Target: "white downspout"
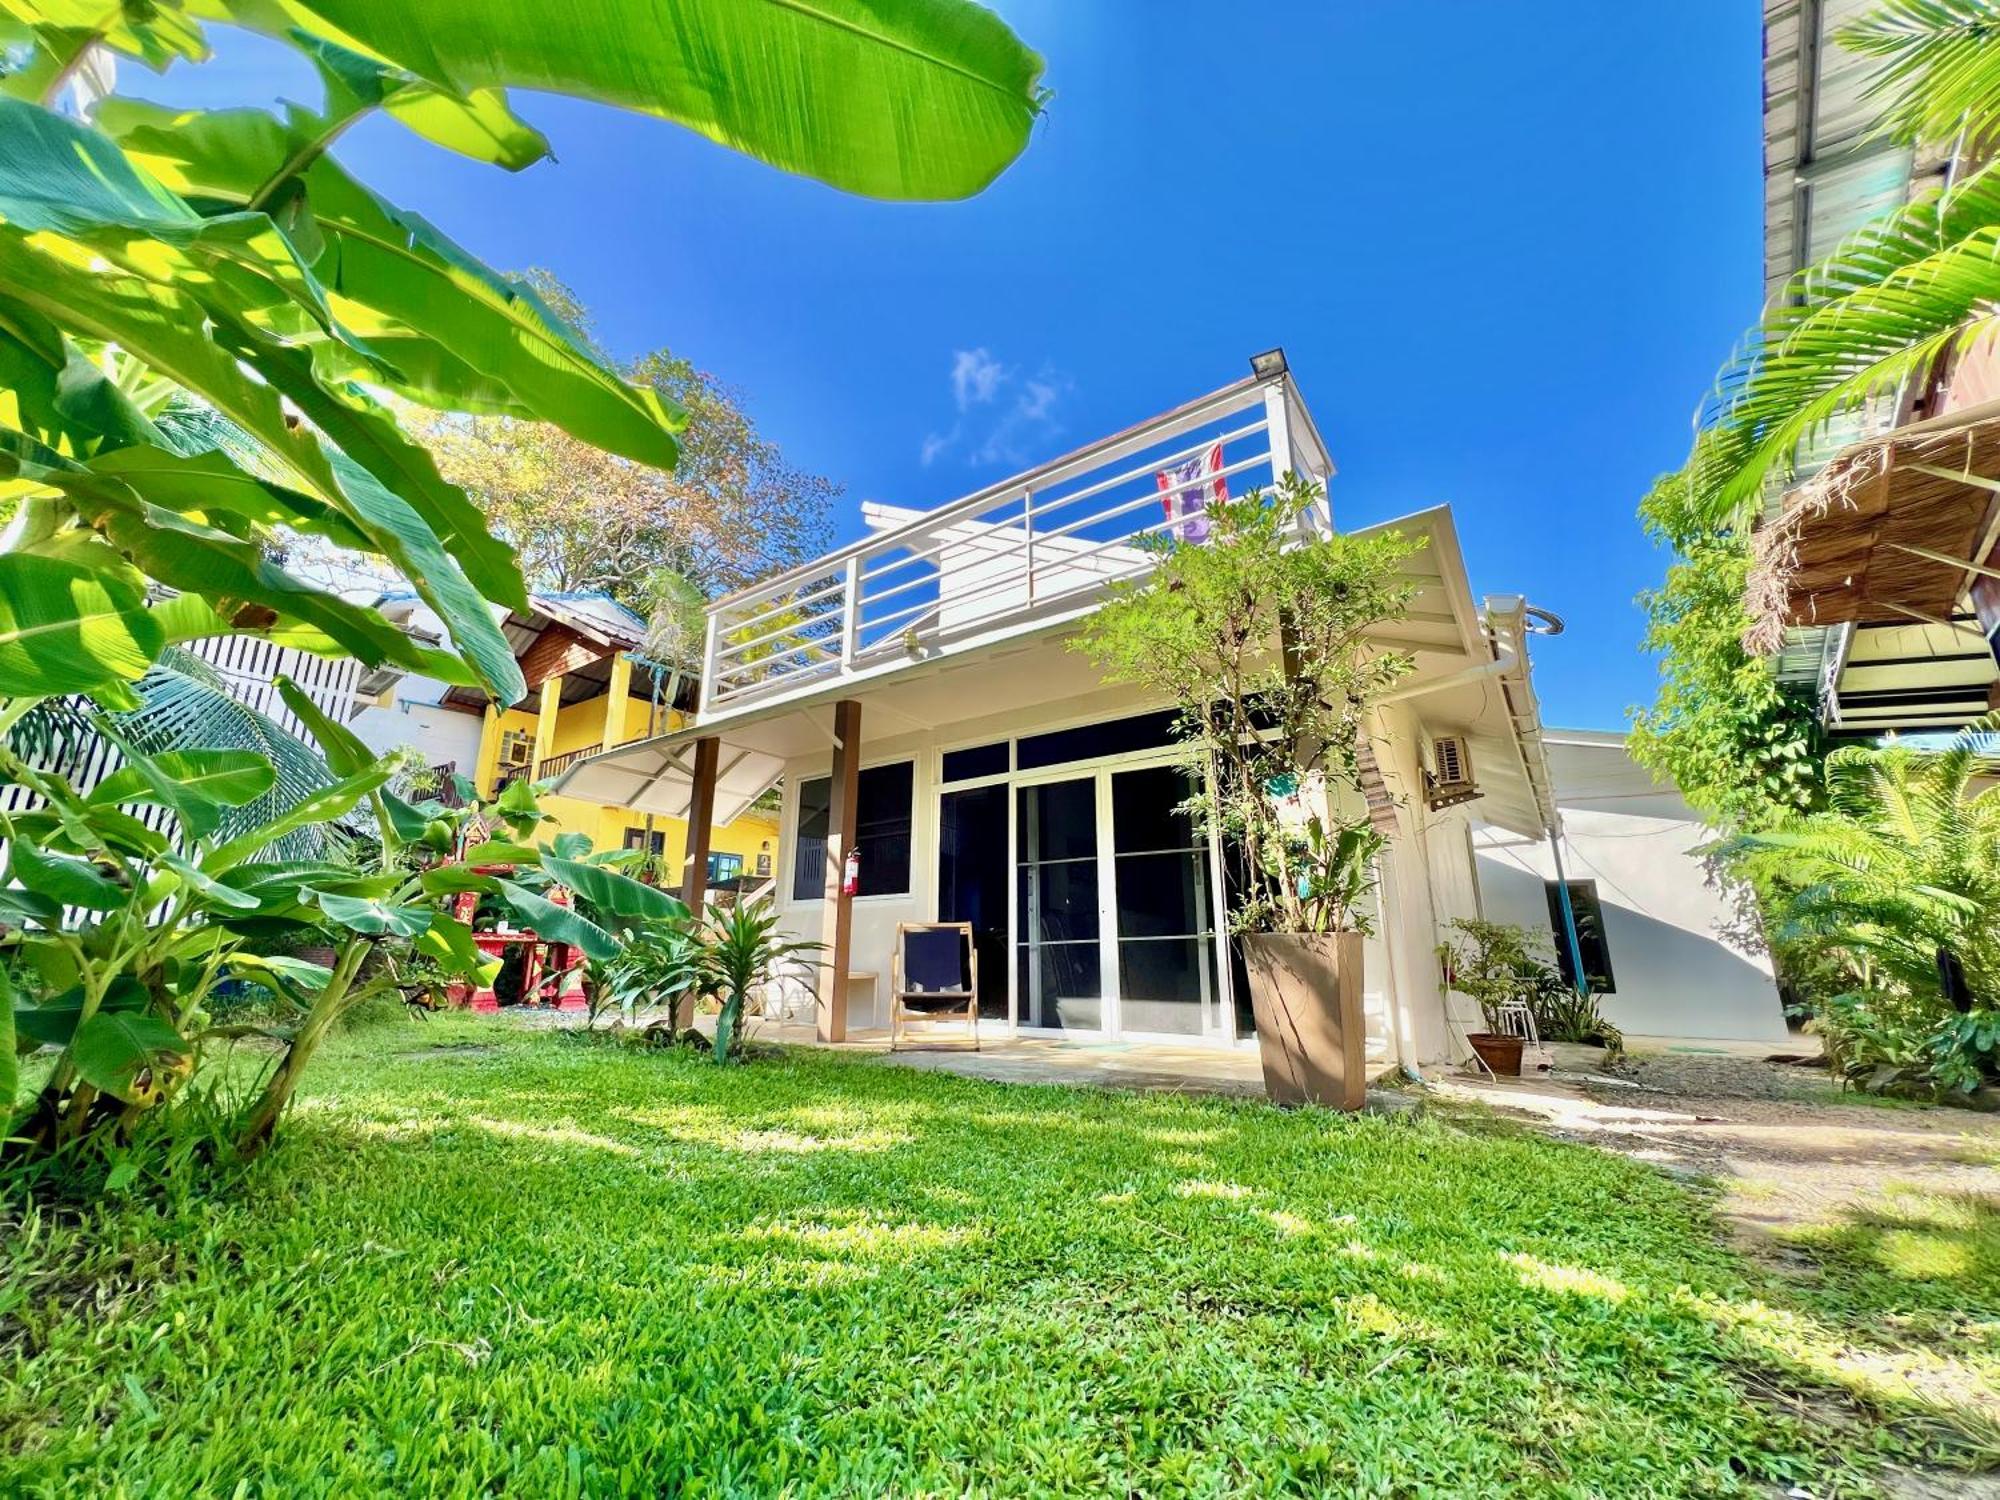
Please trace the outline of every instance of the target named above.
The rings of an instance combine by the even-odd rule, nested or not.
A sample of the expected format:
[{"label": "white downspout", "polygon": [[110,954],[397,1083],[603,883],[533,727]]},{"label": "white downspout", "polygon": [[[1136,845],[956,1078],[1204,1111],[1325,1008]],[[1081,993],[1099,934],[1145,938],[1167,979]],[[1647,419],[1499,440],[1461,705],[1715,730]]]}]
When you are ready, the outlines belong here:
[{"label": "white downspout", "polygon": [[1393,853],[1388,861],[1378,858],[1376,865],[1378,887],[1385,898],[1378,904],[1383,916],[1383,947],[1387,971],[1386,1014],[1397,1062],[1403,1075],[1412,1081],[1423,1082],[1423,1076],[1411,1054],[1410,1043],[1405,1024],[1404,1006],[1397,959],[1397,933],[1391,930],[1392,914],[1401,912],[1393,879]]}]

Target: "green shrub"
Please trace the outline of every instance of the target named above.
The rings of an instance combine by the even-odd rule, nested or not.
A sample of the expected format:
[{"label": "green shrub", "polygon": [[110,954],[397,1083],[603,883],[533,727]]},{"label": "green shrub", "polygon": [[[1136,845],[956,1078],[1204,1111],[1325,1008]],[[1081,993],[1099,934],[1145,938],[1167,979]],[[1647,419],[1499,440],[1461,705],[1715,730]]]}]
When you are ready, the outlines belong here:
[{"label": "green shrub", "polygon": [[1816,948],[1837,955],[1851,982],[1816,999],[1815,1023],[1841,1076],[1868,1086],[1916,1086],[1946,1093],[1966,1094],[2000,1071],[2000,790],[1974,785],[1998,718],[1987,718],[1935,751],[1894,743],[1881,747],[1842,747],[1827,758],[1828,809],[1768,831],[1722,841],[1717,851],[1780,891],[1774,942],[1789,949]]}]

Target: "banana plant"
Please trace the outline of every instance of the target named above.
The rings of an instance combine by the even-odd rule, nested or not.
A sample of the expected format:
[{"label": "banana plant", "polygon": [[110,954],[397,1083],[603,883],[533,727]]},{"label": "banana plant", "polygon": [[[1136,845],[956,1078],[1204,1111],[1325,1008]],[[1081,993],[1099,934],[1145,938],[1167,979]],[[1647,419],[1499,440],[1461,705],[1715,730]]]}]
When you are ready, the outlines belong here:
[{"label": "banana plant", "polygon": [[[30,1149],[51,1151],[119,1140],[139,1114],[160,1108],[195,1072],[204,1043],[240,1037],[245,1027],[212,1025],[210,997],[225,978],[258,982],[290,1008],[288,1024],[256,1029],[281,1045],[226,1143],[242,1158],[266,1146],[316,1049],[347,1010],[396,984],[397,955],[421,954],[448,974],[479,975],[487,965],[467,926],[444,908],[466,891],[493,895],[541,935],[603,960],[620,951],[612,932],[562,903],[571,891],[623,925],[685,913],[678,902],[614,869],[623,852],[593,857],[586,841],[569,836],[531,844],[544,817],[525,783],[510,788],[497,805],[457,809],[406,801],[389,790],[408,755],[377,756],[288,680],[278,680],[281,696],[318,742],[336,780],[304,801],[248,830],[231,831],[225,818],[268,793],[276,775],[268,762],[247,751],[140,752],[126,744],[124,765],[87,794],[0,747],[0,774],[38,798],[37,809],[0,815],[8,846],[8,888],[0,891],[0,944],[39,978],[48,998],[8,1010],[17,1050],[57,1049],[49,1079],[7,1135]],[[284,837],[363,808],[372,810],[382,839],[374,866],[268,857]],[[329,967],[267,954],[274,939],[330,931],[338,941]],[[172,833],[156,830],[133,813],[146,805],[169,810]],[[96,731],[117,736],[108,719]]]},{"label": "banana plant", "polygon": [[[545,421],[637,463],[671,468],[684,415],[651,390],[627,383],[525,283],[492,271],[420,216],[388,203],[344,169],[330,148],[361,119],[384,114],[433,144],[514,171],[549,154],[548,142],[511,110],[509,85],[560,91],[662,116],[784,168],[882,198],[955,198],[978,191],[1020,152],[1042,103],[1041,62],[991,13],[964,0],[895,0],[803,6],[684,0],[597,0],[552,28],[534,0],[441,0],[402,6],[347,0],[0,0],[0,497],[14,512],[0,545],[0,697],[117,692],[187,630],[148,606],[151,583],[179,590],[207,633],[243,632],[486,688],[501,703],[520,699],[523,679],[488,602],[525,608],[525,586],[511,549],[398,425],[381,392],[439,409]],[[105,52],[158,68],[208,57],[207,25],[220,22],[256,30],[304,54],[324,84],[319,108],[174,110],[115,95],[66,110],[69,85]],[[374,611],[285,572],[263,542],[288,530],[383,559],[446,622],[450,652],[416,644]],[[212,415],[233,440],[202,440],[189,412]]]}]

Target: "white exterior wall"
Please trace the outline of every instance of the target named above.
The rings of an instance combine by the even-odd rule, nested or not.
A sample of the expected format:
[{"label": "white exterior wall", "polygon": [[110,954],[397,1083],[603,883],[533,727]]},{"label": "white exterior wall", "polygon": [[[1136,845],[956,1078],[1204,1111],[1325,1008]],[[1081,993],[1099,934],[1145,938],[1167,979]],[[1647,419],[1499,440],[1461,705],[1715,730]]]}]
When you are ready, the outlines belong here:
[{"label": "white exterior wall", "polygon": [[[1370,1008],[1371,1056],[1376,1048],[1376,1011],[1380,1008],[1385,1056],[1421,1069],[1456,1063],[1469,1052],[1462,1038],[1468,1030],[1461,997],[1446,995],[1436,955],[1442,925],[1454,917],[1477,915],[1478,895],[1465,808],[1432,811],[1424,805],[1421,748],[1429,733],[1414,704],[1395,704],[1377,711],[1370,739],[1385,782],[1395,800],[1398,831],[1382,859],[1377,934],[1365,944],[1367,972],[1363,980]],[[1397,1002],[1392,1012],[1386,1004],[1391,993]]]},{"label": "white exterior wall", "polygon": [[[471,776],[477,760],[484,716],[441,706],[449,685],[439,680],[415,674],[402,675],[382,701],[361,706],[349,725],[365,745],[379,754],[406,748],[418,750],[428,765],[454,764],[460,772]],[[414,628],[440,636],[446,634],[442,620],[425,605],[411,608],[407,619]]]},{"label": "white exterior wall", "polygon": [[477,760],[484,718],[441,705],[445,684],[431,679],[411,676],[396,683],[390,704],[364,707],[349,725],[361,740],[378,754],[406,747],[418,750],[429,765],[454,764],[460,772],[471,776]]},{"label": "white exterior wall", "polygon": [[[1616,993],[1600,1000],[1604,1016],[1630,1035],[1783,1042],[1788,1034],[1767,957],[1743,951],[1722,934],[1732,912],[1722,892],[1709,886],[1696,849],[1715,838],[1671,788],[1631,761],[1622,734],[1552,730],[1544,734],[1565,830],[1564,871],[1571,880],[1594,880],[1602,908]],[[1550,931],[1544,882],[1556,878],[1549,845],[1485,828],[1477,836],[1480,893],[1486,918]]]},{"label": "white exterior wall", "polygon": [[[1435,953],[1441,919],[1478,913],[1478,888],[1465,809],[1430,813],[1422,807],[1420,751],[1425,726],[1409,705],[1385,709],[1372,743],[1398,807],[1399,831],[1384,854],[1375,933],[1364,942],[1364,990],[1371,1069],[1405,1060],[1422,1068],[1457,1062],[1468,1053],[1461,1036],[1477,1026],[1448,1021]],[[848,1025],[852,1031],[886,1023],[886,990],[897,923],[937,917],[937,804],[943,751],[1142,713],[1156,705],[1109,688],[1104,693],[914,733],[873,736],[865,709],[861,729],[863,768],[906,760],[913,761],[911,890],[906,894],[854,898],[849,971],[877,975],[872,1003],[867,985],[850,989]],[[823,936],[824,899],[793,899],[800,782],[831,774],[831,750],[786,762],[776,896],[782,927],[793,937],[817,941]],[[798,976],[766,998],[796,1019],[811,1018],[810,981]],[[1010,972],[983,978],[988,985],[1011,983]],[[1010,851],[1002,846],[991,857],[1009,863]]]}]

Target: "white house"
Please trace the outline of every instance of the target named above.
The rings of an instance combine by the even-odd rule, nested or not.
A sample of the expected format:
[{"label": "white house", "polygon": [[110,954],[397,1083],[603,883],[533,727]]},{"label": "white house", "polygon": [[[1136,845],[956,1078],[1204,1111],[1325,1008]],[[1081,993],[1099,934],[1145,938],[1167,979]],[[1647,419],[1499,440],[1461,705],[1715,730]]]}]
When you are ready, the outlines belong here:
[{"label": "white house", "polygon": [[[1280,354],[1259,358],[1248,378],[932,512],[870,507],[866,538],[710,607],[700,709],[688,728],[580,760],[565,770],[555,791],[707,823],[723,822],[775,784],[784,788],[776,891],[786,928],[830,947],[816,1010],[821,1037],[832,1042],[878,1020],[898,922],[966,919],[978,933],[985,1024],[1013,1033],[1236,1046],[1252,1041],[1250,1006],[1225,925],[1229,886],[1223,853],[1173,813],[1186,792],[1163,704],[1106,683],[1067,641],[1110,583],[1151,566],[1140,539],[1184,529],[1218,484],[1240,493],[1290,469],[1324,482],[1333,465]],[[1416,669],[1371,713],[1368,812],[1390,836],[1366,966],[1373,1048],[1382,1063],[1459,1061],[1466,1051],[1444,1009],[1435,950],[1442,922],[1479,911],[1473,830],[1490,827],[1524,842],[1546,837],[1558,817],[1531,681],[1521,598],[1473,595],[1448,510],[1440,507],[1384,524],[1428,539],[1407,564],[1419,591],[1409,615],[1378,630],[1381,647],[1411,653]],[[844,894],[841,877],[849,845],[859,854],[858,889]],[[700,897],[701,867],[690,847],[689,895]],[[1310,525],[1332,528],[1325,506]]]},{"label": "white house", "polygon": [[[1698,849],[1715,838],[1671,787],[1631,760],[1621,733],[1550,729],[1543,734],[1559,807],[1564,867],[1585,948],[1585,966],[1604,990],[1599,1009],[1616,1025],[1634,1035],[1783,1042],[1787,1030],[1768,958],[1749,950],[1732,934],[1736,918],[1726,893],[1707,882]],[[1488,919],[1548,929],[1558,942],[1555,854],[1549,842],[1488,824],[1474,833],[1481,902]]]}]

